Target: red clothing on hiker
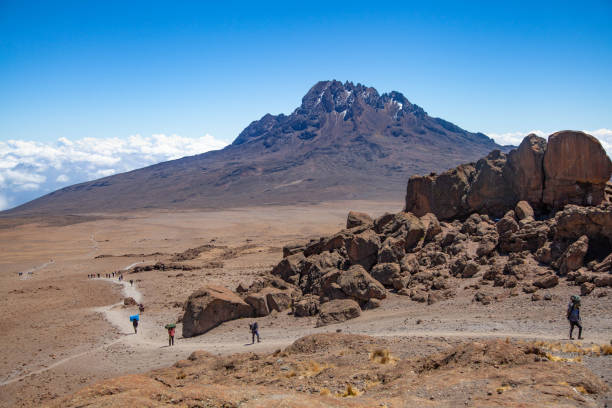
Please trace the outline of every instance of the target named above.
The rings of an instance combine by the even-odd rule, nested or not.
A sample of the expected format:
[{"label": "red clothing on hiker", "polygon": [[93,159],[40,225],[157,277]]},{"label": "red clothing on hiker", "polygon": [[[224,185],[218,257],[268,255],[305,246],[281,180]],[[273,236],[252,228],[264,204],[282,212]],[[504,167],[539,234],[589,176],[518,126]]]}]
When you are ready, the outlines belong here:
[{"label": "red clothing on hiker", "polygon": [[168,330],[169,336],[170,336],[174,337],[175,333],[175,328],[171,328],[169,329]]}]

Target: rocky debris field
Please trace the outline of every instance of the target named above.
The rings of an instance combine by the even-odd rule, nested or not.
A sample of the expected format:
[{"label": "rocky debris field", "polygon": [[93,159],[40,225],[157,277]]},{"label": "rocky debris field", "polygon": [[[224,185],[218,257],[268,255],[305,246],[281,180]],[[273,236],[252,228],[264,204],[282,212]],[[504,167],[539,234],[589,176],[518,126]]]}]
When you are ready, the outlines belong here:
[{"label": "rocky debris field", "polygon": [[[226,356],[215,356],[203,351],[193,352],[188,359],[178,361],[172,366],[145,374],[120,377],[87,387],[76,393],[53,403],[52,407],[113,407],[136,406],[158,407],[167,406],[198,407],[393,407],[418,406],[443,407],[469,406],[504,407],[512,406],[531,407],[551,406],[560,407],[596,407],[607,386],[587,369],[570,358],[564,358],[550,353],[544,344],[498,340],[462,342],[400,338],[385,339],[339,333],[327,333],[302,337],[288,347],[269,353],[243,353]],[[608,358],[599,349],[592,355],[600,359]]]},{"label": "rocky debris field", "polygon": [[[545,291],[565,280],[575,285],[582,296],[606,297],[612,284],[612,205],[604,187],[612,174],[612,164],[596,139],[581,132],[560,132],[551,136],[547,145],[545,140],[531,134],[507,157],[497,150],[474,165],[466,165],[439,176],[428,176],[433,185],[416,187],[415,177],[409,181],[406,208],[416,212],[386,213],[375,219],[364,213],[349,212],[345,229],[335,234],[306,242],[288,244],[283,249],[283,260],[264,276],[249,286],[239,285],[237,292],[249,307],[235,317],[265,316],[273,310],[281,311],[290,308],[295,317],[318,315],[317,326],[340,322],[360,316],[362,310],[378,308],[390,292],[405,296],[416,302],[431,304],[455,297],[458,290],[474,289],[473,301],[485,305],[508,297],[525,296],[534,301],[551,300],[551,295]],[[200,334],[220,323],[218,316],[231,316],[236,307],[234,301],[216,300],[215,325],[193,325],[211,312],[188,303],[183,320],[183,335],[188,336]],[[579,160],[564,153],[553,157],[548,156],[560,150],[583,154]],[[456,177],[448,187],[443,181],[452,176]],[[459,172],[469,168],[468,176],[462,177]],[[424,207],[437,211],[422,214]]]}]

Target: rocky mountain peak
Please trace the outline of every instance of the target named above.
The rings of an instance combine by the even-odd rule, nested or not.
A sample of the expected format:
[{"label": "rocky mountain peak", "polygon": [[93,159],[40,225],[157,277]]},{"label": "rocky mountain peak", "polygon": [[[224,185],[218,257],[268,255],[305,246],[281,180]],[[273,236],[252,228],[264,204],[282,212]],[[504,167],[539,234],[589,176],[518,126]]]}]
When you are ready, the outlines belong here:
[{"label": "rocky mountain peak", "polygon": [[160,164],[128,173],[65,188],[23,206],[15,211],[89,211],[144,207],[167,208],[172,207],[195,208],[206,206],[248,205],[273,202],[288,203],[389,196],[393,200],[400,200],[401,192],[409,175],[441,171],[464,162],[473,161],[495,149],[507,150],[483,134],[470,132],[442,119],[431,117],[421,108],[396,91],[381,94],[374,88],[357,83],[332,80],[317,82],[304,96],[300,105],[291,114],[267,114],[249,124],[238,136],[232,144],[224,149]]},{"label": "rocky mountain peak", "polygon": [[339,113],[347,111],[356,105],[369,106],[375,109],[383,109],[389,107],[397,111],[416,112],[426,114],[421,108],[416,105],[411,104],[405,96],[399,92],[394,91],[380,95],[376,89],[372,87],[367,87],[359,83],[355,84],[349,81],[343,83],[336,80],[329,81],[320,81],[311,88],[303,98],[301,106],[293,113],[300,114],[319,113],[324,112],[329,113],[334,111]]}]

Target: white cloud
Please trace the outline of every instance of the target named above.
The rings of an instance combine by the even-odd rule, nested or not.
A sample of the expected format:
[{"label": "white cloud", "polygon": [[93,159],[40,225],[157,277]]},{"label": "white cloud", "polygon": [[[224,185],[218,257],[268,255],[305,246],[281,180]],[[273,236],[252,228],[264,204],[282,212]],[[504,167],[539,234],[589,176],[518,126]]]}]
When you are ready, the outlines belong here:
[{"label": "white cloud", "polygon": [[1,194],[0,195],[0,211],[10,208],[9,202],[5,196]]},{"label": "white cloud", "polygon": [[[518,146],[525,136],[531,133],[534,133],[539,136],[547,138],[552,132],[547,133],[540,130],[533,130],[529,132],[519,132],[521,131],[504,133],[487,133],[488,136],[495,140],[498,144],[505,145],[513,145]],[[612,157],[612,129],[602,128],[595,130],[583,130],[583,132],[590,134],[598,139],[608,154],[608,155]]]},{"label": "white cloud", "polygon": [[228,144],[209,135],[193,138],[171,135],[158,134],[147,137],[136,134],[125,138],[99,138],[85,137],[74,141],[64,137],[53,143],[18,140],[0,141],[0,210],[17,205],[70,184],[82,182],[143,167],[160,162],[223,148]]},{"label": "white cloud", "polygon": [[513,145],[518,146],[526,135],[533,133],[541,137],[546,137],[547,134],[540,130],[533,130],[528,132],[518,132],[496,133],[487,133],[488,136],[495,140],[495,142],[501,145]]}]

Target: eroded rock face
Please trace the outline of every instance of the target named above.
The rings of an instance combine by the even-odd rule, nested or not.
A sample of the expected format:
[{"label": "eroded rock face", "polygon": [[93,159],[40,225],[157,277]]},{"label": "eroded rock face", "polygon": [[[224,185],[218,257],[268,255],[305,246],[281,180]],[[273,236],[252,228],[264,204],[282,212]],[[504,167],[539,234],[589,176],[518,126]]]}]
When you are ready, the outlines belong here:
[{"label": "eroded rock face", "polygon": [[192,293],[188,298],[185,311],[183,318],[183,326],[182,333],[183,337],[190,337],[204,333],[226,321],[244,317],[251,317],[253,313],[253,308],[245,302],[236,294],[227,288],[219,286],[207,286]]},{"label": "eroded rock face", "polygon": [[405,210],[414,212],[419,217],[430,211],[443,220],[465,217],[476,212],[500,217],[522,200],[537,210],[559,210],[566,204],[597,205],[605,200],[605,189],[612,173],[612,163],[597,139],[582,132],[564,131],[551,135],[548,142],[534,135],[527,136],[518,148],[506,155],[499,151],[494,151],[474,164],[462,165],[439,175],[413,176],[408,183]]},{"label": "eroded rock face", "polygon": [[412,176],[409,180],[407,190],[405,210],[413,213],[418,216],[422,216],[428,213],[433,213],[440,219],[450,219],[465,214],[467,209],[466,196],[466,192],[473,176],[475,172],[474,166],[470,164],[465,164],[441,174],[440,175],[432,174],[425,176]]},{"label": "eroded rock face", "polygon": [[562,131],[550,135],[544,159],[545,187],[543,194],[543,203],[553,208],[560,209],[566,204],[591,205],[596,205],[604,201],[604,192],[606,184],[610,179],[612,172],[612,163],[598,140],[592,136],[582,132],[572,131]]},{"label": "eroded rock face", "polygon": [[523,200],[529,203],[540,203],[542,199],[542,194],[544,186],[544,178],[543,161],[547,143],[545,139],[537,136],[533,133],[524,138],[518,148],[508,153],[508,165],[504,169],[506,180],[510,180],[513,190],[519,200]]}]

